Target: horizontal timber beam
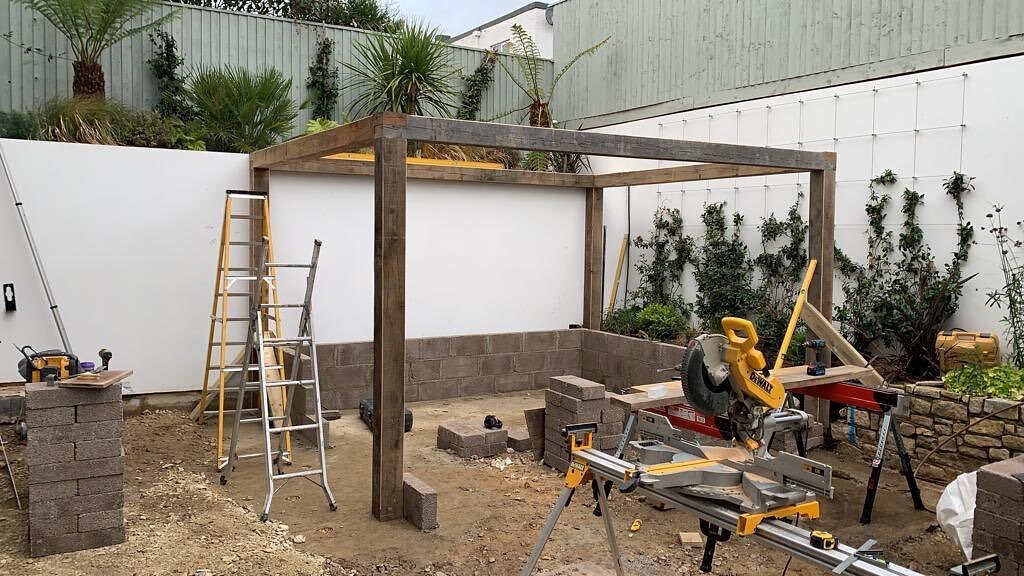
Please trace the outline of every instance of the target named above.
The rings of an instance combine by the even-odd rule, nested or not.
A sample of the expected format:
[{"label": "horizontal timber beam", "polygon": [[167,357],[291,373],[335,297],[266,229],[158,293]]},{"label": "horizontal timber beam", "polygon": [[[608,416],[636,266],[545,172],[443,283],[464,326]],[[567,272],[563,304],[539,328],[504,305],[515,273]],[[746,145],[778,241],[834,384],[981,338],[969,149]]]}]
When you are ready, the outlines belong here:
[{"label": "horizontal timber beam", "polygon": [[651,138],[602,133],[423,117],[419,116],[407,116],[404,135],[411,141],[583,154],[603,156],[691,162],[701,162],[789,168],[807,170],[835,170],[835,153],[693,141]]},{"label": "horizontal timber beam", "polygon": [[[447,181],[495,183],[559,187],[589,188],[593,186],[593,176],[584,174],[540,172],[516,170],[488,169],[446,166],[436,166],[417,164],[407,164],[407,178]],[[374,176],[374,163],[355,160],[331,159],[318,158],[316,159],[285,162],[276,166],[273,170],[282,171],[344,175]]]},{"label": "horizontal timber beam", "polygon": [[805,172],[799,169],[707,163],[703,164],[662,168],[656,169],[594,175],[594,186],[603,188],[657,184],[663,184],[737,177],[760,176]]},{"label": "horizontal timber beam", "polygon": [[250,153],[250,164],[252,168],[277,168],[281,163],[318,158],[334,153],[350,151],[373,146],[375,136],[379,128],[390,127],[400,129],[406,118],[404,114],[385,113],[359,120],[317,133],[299,137]]}]

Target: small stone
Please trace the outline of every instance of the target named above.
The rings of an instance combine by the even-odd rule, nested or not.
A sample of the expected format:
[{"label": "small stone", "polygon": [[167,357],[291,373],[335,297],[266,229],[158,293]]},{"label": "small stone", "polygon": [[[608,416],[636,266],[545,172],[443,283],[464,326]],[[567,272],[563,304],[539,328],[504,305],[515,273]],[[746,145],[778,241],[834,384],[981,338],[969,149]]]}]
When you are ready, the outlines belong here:
[{"label": "small stone", "polygon": [[292,538],[292,542],[299,544],[305,543],[307,538],[303,535],[299,534],[300,535],[294,535]]}]

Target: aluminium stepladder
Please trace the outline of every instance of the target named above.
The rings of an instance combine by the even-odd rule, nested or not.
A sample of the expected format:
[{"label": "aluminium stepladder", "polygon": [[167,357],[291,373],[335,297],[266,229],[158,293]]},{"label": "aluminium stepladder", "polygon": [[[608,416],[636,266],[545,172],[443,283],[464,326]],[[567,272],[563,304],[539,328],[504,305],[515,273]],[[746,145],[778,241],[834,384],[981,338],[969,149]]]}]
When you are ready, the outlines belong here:
[{"label": "aluminium stepladder", "polygon": [[[243,359],[243,373],[248,373],[251,357],[256,359],[258,380],[251,384],[242,379],[236,401],[230,445],[220,482],[226,485],[239,459],[263,457],[266,477],[266,494],[260,520],[267,521],[273,497],[277,490],[276,483],[302,477],[317,483],[323,490],[331,511],[337,510],[337,505],[328,483],[322,409],[316,348],[313,332],[311,313],[311,302],[321,243],[315,239],[310,264],[281,264],[267,261],[269,239],[265,237],[259,249],[256,269],[258,281],[274,284],[268,291],[255,291],[262,294],[276,293],[279,270],[291,268],[308,270],[303,303],[297,304],[265,303],[263,297],[254,297],[249,309],[249,326],[246,338],[246,353]],[[292,431],[315,429],[320,468],[284,473],[280,465],[287,453],[286,436]],[[290,408],[280,415],[273,414],[270,407],[270,397],[274,392],[292,387],[312,385],[314,404],[313,423],[292,424]],[[266,337],[262,316],[267,309],[300,309],[297,337]],[[289,379],[270,381],[267,377],[267,348],[276,350],[289,345],[295,346]],[[237,454],[240,424],[259,421],[262,431],[263,451],[244,455]],[[245,390],[253,383],[258,387],[260,416],[252,418],[243,418],[242,406]],[[301,358],[307,349],[310,359],[308,376],[303,375]],[[277,434],[277,449],[272,448],[273,434]],[[313,480],[312,476],[319,476],[320,483]]]},{"label": "aluminium stepladder", "polygon": [[[238,382],[242,380],[253,381],[255,366],[243,373],[242,359],[247,341],[239,338],[243,325],[250,320],[246,315],[238,312],[240,306],[235,302],[244,302],[243,310],[247,310],[253,298],[269,297],[269,301],[278,302],[275,283],[256,282],[257,249],[266,237],[267,258],[273,261],[274,255],[270,224],[269,195],[265,192],[241,190],[226,190],[223,217],[204,371],[204,378],[200,400],[190,415],[194,419],[202,423],[207,415],[217,415],[216,448],[216,468],[220,471],[226,463],[224,430],[227,417],[232,417],[233,395],[240,394]],[[277,338],[282,332],[279,309],[272,309],[262,315],[264,330]],[[268,359],[268,374],[271,379],[284,380],[283,354],[277,349],[272,360]],[[271,399],[271,409],[274,415],[283,415],[289,390],[281,388]],[[285,459],[290,458],[291,438],[287,433]],[[246,407],[242,411],[248,415],[256,414],[257,409]],[[215,400],[217,406],[209,408]],[[239,222],[247,225],[238,227]]]}]

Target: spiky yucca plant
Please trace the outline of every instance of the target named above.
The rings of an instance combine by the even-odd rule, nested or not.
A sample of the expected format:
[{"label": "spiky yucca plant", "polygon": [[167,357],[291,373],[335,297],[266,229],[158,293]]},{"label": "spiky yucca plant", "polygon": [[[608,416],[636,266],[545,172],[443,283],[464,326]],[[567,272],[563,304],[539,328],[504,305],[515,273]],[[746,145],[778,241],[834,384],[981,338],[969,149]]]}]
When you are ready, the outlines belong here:
[{"label": "spiky yucca plant", "polygon": [[99,60],[103,51],[124,39],[149,28],[161,25],[177,15],[177,11],[171,12],[157,19],[145,21],[152,10],[162,3],[158,0],[17,0],[38,12],[53,24],[67,38],[75,58],[73,62],[73,95],[78,96],[103,96],[105,92],[104,73]]},{"label": "spiky yucca plant", "polygon": [[360,92],[351,105],[352,116],[359,117],[388,111],[417,115],[431,115],[448,116],[456,105],[453,80],[457,73],[451,64],[448,46],[439,41],[437,29],[428,27],[421,23],[403,23],[393,35],[372,35],[364,42],[355,45],[355,62],[345,64],[353,79],[344,87]]},{"label": "spiky yucca plant", "polygon": [[513,81],[530,98],[530,103],[524,107],[507,112],[493,119],[503,118],[519,112],[526,112],[520,120],[528,118],[530,126],[549,127],[554,126],[550,105],[555,90],[561,78],[581,59],[593,54],[610,40],[610,36],[573,57],[554,77],[549,88],[544,86],[541,78],[542,65],[540,53],[535,42],[520,24],[513,24],[512,29],[513,38],[510,54],[518,70],[517,74],[501,57],[497,61]]},{"label": "spiky yucca plant", "polygon": [[279,70],[271,68],[255,72],[239,67],[227,66],[223,68],[200,68],[193,75],[187,91],[187,98],[195,110],[195,121],[208,150],[247,153],[269,146],[281,140],[292,130],[299,109],[290,97],[291,83]]}]

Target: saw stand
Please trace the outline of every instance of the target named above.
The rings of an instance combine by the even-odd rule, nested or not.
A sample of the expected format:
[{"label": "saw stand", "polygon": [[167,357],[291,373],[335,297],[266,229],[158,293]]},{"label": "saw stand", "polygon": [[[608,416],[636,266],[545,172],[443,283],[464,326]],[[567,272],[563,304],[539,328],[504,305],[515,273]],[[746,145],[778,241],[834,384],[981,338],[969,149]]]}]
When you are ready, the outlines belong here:
[{"label": "saw stand", "polygon": [[[634,464],[591,448],[591,431],[584,424],[566,427],[565,433],[571,452],[571,459],[564,486],[520,575],[531,576],[563,511],[569,504],[577,488],[589,480],[593,486],[619,484],[619,490],[624,493],[635,492],[666,503],[699,519],[701,528],[707,539],[701,564],[701,572],[710,572],[718,543],[728,541],[734,533],[834,573],[855,576],[921,576],[917,572],[881,559],[874,548],[875,540],[868,540],[861,546],[853,547],[840,542],[832,549],[819,548],[812,544],[809,531],[799,527],[791,519],[802,512],[790,510],[779,510],[774,513],[754,515],[742,514],[735,509],[713,500],[686,495],[670,489],[660,489],[646,485],[636,477],[627,482],[621,482],[635,469]],[[596,514],[600,510],[617,576],[625,576],[623,562],[616,538],[607,496],[603,490],[596,490],[597,504]]]}]

